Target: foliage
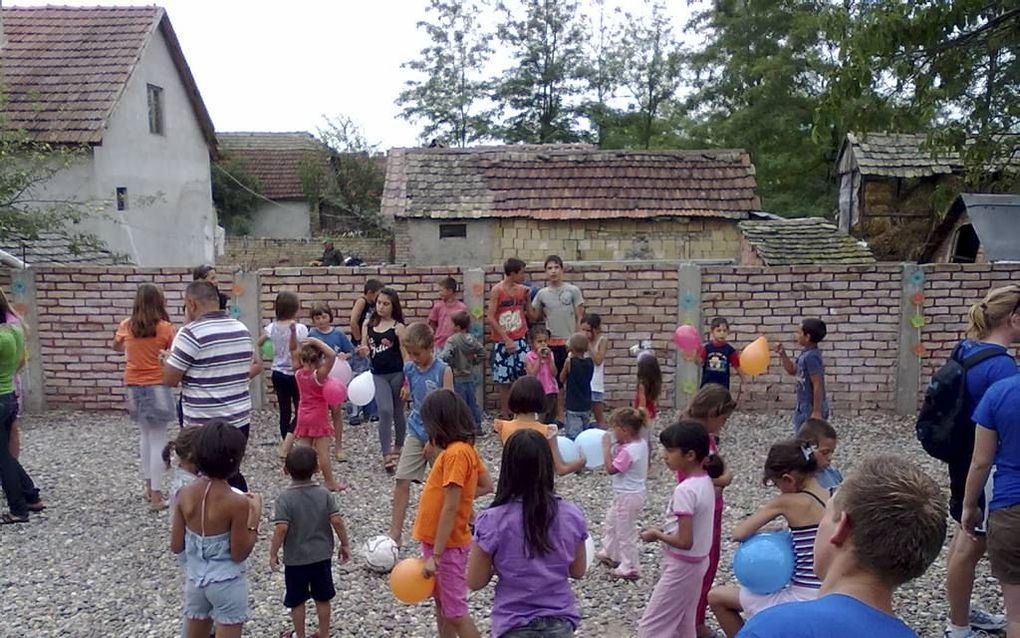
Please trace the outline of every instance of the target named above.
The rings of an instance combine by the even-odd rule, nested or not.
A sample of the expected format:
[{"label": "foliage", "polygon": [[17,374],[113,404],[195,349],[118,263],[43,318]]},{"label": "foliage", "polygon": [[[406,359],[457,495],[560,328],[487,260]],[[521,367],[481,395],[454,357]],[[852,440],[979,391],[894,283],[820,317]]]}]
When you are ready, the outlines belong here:
[{"label": "foliage", "polygon": [[318,130],[319,137],[333,152],[330,162],[330,171],[323,175],[318,174],[306,164],[302,165],[302,182],[316,185],[321,191],[322,210],[320,214],[332,227],[355,226],[352,230],[376,232],[388,232],[387,225],[380,215],[382,193],[385,180],[384,163],[377,151],[378,145],[369,142],[363,131],[351,118],[342,115],[332,118],[325,118],[325,125]]},{"label": "foliage", "polygon": [[586,98],[581,105],[581,111],[588,120],[594,136],[594,142],[603,148],[608,141],[610,133],[620,115],[610,104],[619,89],[624,59],[621,47],[621,27],[614,18],[619,12],[618,8],[612,15],[607,15],[605,0],[592,0],[597,12],[593,32],[584,48],[585,59],[579,71],[586,84]]},{"label": "foliage", "polygon": [[395,102],[402,107],[401,116],[407,120],[423,122],[420,140],[425,143],[434,140],[438,143],[463,147],[486,137],[489,129],[489,119],[480,110],[479,103],[487,93],[488,85],[484,77],[485,65],[492,53],[491,36],[481,29],[477,19],[482,9],[474,0],[429,0],[429,12],[433,21],[420,21],[417,26],[428,35],[429,45],[421,51],[418,58],[401,66],[424,75],[424,79],[409,80]]},{"label": "foliage", "polygon": [[263,188],[257,177],[253,175],[247,162],[240,158],[223,157],[212,164],[211,176],[212,196],[214,206],[218,214],[218,221],[229,235],[246,235],[251,233],[252,214],[264,198],[259,194]]}]

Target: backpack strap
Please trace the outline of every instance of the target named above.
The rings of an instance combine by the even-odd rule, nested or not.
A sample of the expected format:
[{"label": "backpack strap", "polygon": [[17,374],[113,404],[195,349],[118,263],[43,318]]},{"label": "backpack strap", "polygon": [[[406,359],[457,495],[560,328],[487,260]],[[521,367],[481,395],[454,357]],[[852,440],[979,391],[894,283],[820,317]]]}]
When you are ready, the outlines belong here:
[{"label": "backpack strap", "polygon": [[969,356],[959,362],[966,371],[987,360],[999,356],[1007,356],[1012,358],[1008,351],[1002,350],[995,348],[987,348],[987,349]]}]

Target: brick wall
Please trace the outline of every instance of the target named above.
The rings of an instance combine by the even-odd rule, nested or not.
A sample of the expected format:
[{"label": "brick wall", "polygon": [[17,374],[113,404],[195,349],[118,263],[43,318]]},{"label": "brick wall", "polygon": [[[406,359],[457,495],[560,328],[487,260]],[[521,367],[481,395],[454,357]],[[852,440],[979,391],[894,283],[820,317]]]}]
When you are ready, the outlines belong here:
[{"label": "brick wall", "polygon": [[[323,252],[322,238],[300,239],[285,239],[242,237],[227,237],[224,254],[217,261],[247,271],[284,266],[302,266],[320,258]],[[377,238],[373,237],[355,238],[338,237],[334,241],[336,247],[344,256],[357,255],[367,264],[390,263],[392,242],[389,237]]]}]

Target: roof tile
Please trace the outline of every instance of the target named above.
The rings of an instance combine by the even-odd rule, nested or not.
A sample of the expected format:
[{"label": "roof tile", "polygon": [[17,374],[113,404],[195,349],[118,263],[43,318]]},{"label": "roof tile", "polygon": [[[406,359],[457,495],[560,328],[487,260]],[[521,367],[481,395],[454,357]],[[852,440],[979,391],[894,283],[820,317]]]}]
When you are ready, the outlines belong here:
[{"label": "roof tile", "polygon": [[299,168],[305,158],[317,159],[328,167],[329,149],[308,132],[273,133],[269,132],[217,132],[218,146],[223,157],[242,160],[260,183],[262,194],[271,199],[304,199],[305,195],[301,187]]},{"label": "roof tile", "polygon": [[744,221],[738,224],[744,238],[749,242],[766,266],[813,264],[867,264],[876,262],[869,248],[855,239],[839,231],[837,227],[816,216],[781,220]]}]

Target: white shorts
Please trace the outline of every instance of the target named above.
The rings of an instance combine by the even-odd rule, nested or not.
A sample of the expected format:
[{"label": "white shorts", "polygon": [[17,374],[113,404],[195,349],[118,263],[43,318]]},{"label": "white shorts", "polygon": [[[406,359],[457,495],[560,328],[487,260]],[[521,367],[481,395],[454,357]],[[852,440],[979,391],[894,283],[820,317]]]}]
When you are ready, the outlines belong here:
[{"label": "white shorts", "polygon": [[790,602],[800,602],[813,600],[817,598],[819,590],[815,588],[811,588],[795,585],[788,585],[777,592],[765,595],[756,594],[741,585],[739,592],[739,601],[746,617],[749,618],[759,612],[780,604]]}]

